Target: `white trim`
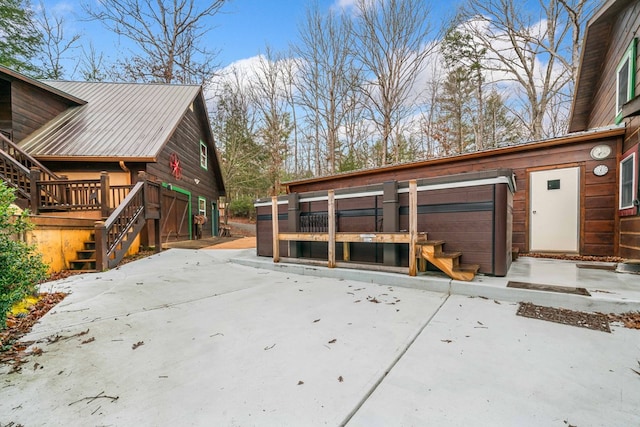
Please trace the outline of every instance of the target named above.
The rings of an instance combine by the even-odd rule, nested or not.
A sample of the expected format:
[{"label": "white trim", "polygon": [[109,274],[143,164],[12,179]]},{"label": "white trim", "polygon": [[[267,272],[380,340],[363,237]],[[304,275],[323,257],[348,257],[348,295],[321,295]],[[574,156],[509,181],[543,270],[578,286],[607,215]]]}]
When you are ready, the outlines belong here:
[{"label": "white trim", "polygon": [[[632,153],[620,161],[619,176],[619,210],[629,209],[634,207],[633,201],[635,198],[634,190],[637,189],[637,181],[636,168],[637,170],[636,161],[636,153],[632,151]],[[632,175],[632,190],[631,201],[630,205],[622,206],[622,196],[623,198],[622,187],[623,184],[622,179],[623,169],[622,165],[629,159],[631,159]]]},{"label": "white trim", "polygon": [[[462,188],[496,184],[505,184],[510,185],[511,181],[509,177],[504,176],[475,180],[454,182],[438,184],[419,186],[416,191],[429,191],[456,188]],[[335,199],[344,199],[364,197],[379,196],[383,196],[383,191],[379,190],[361,192],[335,195]],[[325,196],[305,197],[300,198],[298,202],[307,202],[324,201],[328,200],[328,196],[324,195]],[[254,204],[254,207],[260,207],[271,206],[272,202],[259,202]],[[402,188],[397,191],[398,194],[405,193],[409,193],[409,188]],[[277,205],[288,204],[288,200],[280,200]]]},{"label": "white trim", "polygon": [[[455,182],[422,186],[418,186],[418,191],[429,191],[445,189],[458,188],[462,188],[486,185],[499,184],[510,184],[510,179],[505,176],[499,176],[499,177],[470,181]],[[398,193],[408,193],[409,189],[408,188],[398,189]]]}]

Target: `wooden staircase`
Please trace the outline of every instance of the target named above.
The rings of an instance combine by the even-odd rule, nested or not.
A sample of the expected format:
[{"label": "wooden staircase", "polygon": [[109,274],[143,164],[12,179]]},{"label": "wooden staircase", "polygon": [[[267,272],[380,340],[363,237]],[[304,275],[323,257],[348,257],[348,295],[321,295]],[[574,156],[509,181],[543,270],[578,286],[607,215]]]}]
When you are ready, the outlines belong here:
[{"label": "wooden staircase", "polygon": [[84,242],[84,249],[82,250],[76,251],[77,255],[77,259],[69,261],[70,266],[70,270],[76,271],[87,272],[97,272],[96,263],[96,257],[95,236],[93,233],[91,236],[91,240]]},{"label": "wooden staircase", "polygon": [[440,240],[425,240],[416,242],[416,252],[419,262],[419,271],[426,271],[427,261],[455,280],[468,281],[472,281],[481,266],[474,264],[460,264],[461,252],[443,252],[444,241]]}]

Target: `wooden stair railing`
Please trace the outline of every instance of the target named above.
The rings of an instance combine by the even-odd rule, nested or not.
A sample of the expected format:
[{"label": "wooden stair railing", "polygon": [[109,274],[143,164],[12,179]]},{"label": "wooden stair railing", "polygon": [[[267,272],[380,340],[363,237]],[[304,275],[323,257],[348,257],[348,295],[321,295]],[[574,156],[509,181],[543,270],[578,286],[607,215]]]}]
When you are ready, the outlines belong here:
[{"label": "wooden stair railing", "polygon": [[[6,182],[17,191],[19,198],[30,200],[32,204],[32,208],[37,214],[37,209],[41,202],[43,203],[54,204],[58,202],[53,193],[41,192],[37,191],[36,181],[49,182],[59,181],[61,178],[47,168],[34,158],[24,151],[2,133],[0,133],[0,178]],[[34,200],[38,202],[33,205]]]},{"label": "wooden stair railing", "polygon": [[98,221],[95,226],[96,270],[101,271],[115,267],[123,258],[146,223],[147,218],[155,220],[155,236],[156,252],[161,251],[160,236],[160,212],[161,184],[144,179],[137,183],[121,203],[105,221]]},{"label": "wooden stair railing", "polygon": [[0,148],[0,179],[7,183],[7,185],[15,189],[19,198],[29,200],[31,196],[31,181],[30,170],[3,150]]}]

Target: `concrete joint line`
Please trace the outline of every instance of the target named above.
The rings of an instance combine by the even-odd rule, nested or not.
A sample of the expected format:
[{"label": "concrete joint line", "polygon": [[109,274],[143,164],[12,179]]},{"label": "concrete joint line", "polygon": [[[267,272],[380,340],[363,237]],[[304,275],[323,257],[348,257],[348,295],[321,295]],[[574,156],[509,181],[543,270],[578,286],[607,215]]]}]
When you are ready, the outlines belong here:
[{"label": "concrete joint line", "polygon": [[376,390],[395,366],[402,358],[422,333],[425,328],[429,325],[432,320],[439,312],[444,305],[448,301],[450,294],[445,296],[441,303],[434,312],[424,323],[419,329],[417,333],[412,337],[400,353],[391,363],[380,377],[346,417],[340,424],[340,427],[344,427],[360,409]]}]

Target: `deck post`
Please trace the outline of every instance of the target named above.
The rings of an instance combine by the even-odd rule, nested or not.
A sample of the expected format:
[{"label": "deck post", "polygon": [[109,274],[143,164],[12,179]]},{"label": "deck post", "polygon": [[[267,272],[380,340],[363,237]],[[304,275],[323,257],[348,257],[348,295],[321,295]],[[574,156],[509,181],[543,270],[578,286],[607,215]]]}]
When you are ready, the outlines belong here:
[{"label": "deck post", "polygon": [[278,234],[279,236],[278,217],[278,203],[277,196],[272,196],[272,218],[273,252],[273,262],[275,263],[279,262],[280,258],[279,251],[279,241]]},{"label": "deck post", "polygon": [[409,276],[416,276],[417,272],[416,254],[417,232],[417,181],[412,179],[409,183],[409,260]]},{"label": "deck post", "polygon": [[[288,196],[288,226],[287,230],[290,232],[300,232],[300,218],[299,195],[296,193],[290,193]],[[289,252],[288,256],[294,258],[299,257],[300,247],[299,249],[300,244],[296,241],[289,241],[288,246]]]},{"label": "deck post", "polygon": [[100,197],[101,205],[101,216],[104,220],[109,217],[110,205],[110,190],[109,175],[107,171],[102,171],[100,175],[100,183],[101,199]]},{"label": "deck post", "polygon": [[328,268],[334,268],[336,264],[335,253],[336,234],[335,209],[335,194],[334,190],[329,190],[328,193]]},{"label": "deck post", "polygon": [[[398,204],[397,181],[387,181],[383,183],[383,232],[399,232],[399,213]],[[394,244],[383,244],[383,260],[384,264],[394,266],[398,265],[399,254],[398,253],[398,246]]]},{"label": "deck post", "polygon": [[39,214],[40,202],[40,193],[37,182],[41,179],[41,170],[36,167],[31,167],[29,176],[30,184],[30,197],[31,209],[36,215]]},{"label": "deck post", "polygon": [[94,226],[94,230],[96,265],[96,269],[99,271],[103,271],[108,268],[107,261],[108,263],[107,248],[106,227],[104,221],[96,221]]}]

